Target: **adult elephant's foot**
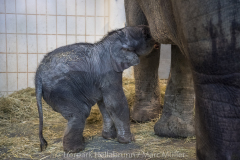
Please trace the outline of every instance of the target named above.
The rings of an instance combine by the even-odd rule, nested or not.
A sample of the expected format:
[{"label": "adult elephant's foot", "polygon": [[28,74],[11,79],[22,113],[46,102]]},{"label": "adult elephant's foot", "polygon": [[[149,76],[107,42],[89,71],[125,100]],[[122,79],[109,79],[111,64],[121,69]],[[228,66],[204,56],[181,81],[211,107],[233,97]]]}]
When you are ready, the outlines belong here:
[{"label": "adult elephant's foot", "polygon": [[194,118],[194,98],[195,96],[193,92],[193,88],[189,86],[188,88],[186,87],[179,87],[175,86],[172,79],[173,78],[172,76],[170,80],[169,80],[165,96],[163,111],[161,116],[157,123],[156,123],[154,128],[156,136],[157,135],[167,137],[186,137],[193,136],[195,135]]},{"label": "adult elephant's foot", "polygon": [[189,121],[191,122],[182,119],[176,116],[172,115],[168,116],[160,117],[162,118],[158,121],[157,122],[154,127],[155,134],[162,137],[190,137],[195,135],[194,123],[193,121]]},{"label": "adult elephant's foot", "polygon": [[[156,105],[147,104],[147,102],[144,103],[142,102],[139,102],[144,104],[141,104],[137,103],[133,108],[131,112],[131,116],[133,120],[139,122],[143,122],[150,121],[152,119],[158,118],[160,113],[161,113],[162,108],[159,103]],[[145,106],[142,105],[145,104]]]},{"label": "adult elephant's foot", "polygon": [[166,90],[165,97],[164,105],[162,114],[159,120],[155,125],[154,129],[156,134],[160,136],[175,137],[184,137],[193,136],[195,135],[194,122],[194,98],[195,96],[193,92],[193,88],[190,84],[189,87],[180,86],[176,86],[173,82],[175,78],[176,77],[171,77],[169,81],[168,80],[168,85]]}]

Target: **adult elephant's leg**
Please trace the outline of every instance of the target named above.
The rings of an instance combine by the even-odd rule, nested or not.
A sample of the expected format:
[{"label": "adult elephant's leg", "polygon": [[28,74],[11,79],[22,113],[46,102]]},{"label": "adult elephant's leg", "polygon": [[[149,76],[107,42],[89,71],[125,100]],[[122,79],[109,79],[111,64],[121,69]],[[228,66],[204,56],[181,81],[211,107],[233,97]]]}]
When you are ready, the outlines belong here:
[{"label": "adult elephant's leg", "polygon": [[160,91],[158,73],[159,60],[160,52],[159,50],[155,50],[149,55],[152,57],[143,57],[139,60],[141,61],[139,65],[134,67],[135,87],[135,102],[132,110],[131,115],[134,120],[143,122],[158,117],[162,108],[161,109],[160,102]]},{"label": "adult elephant's leg", "polygon": [[196,139],[197,147],[196,155],[199,160],[227,160],[240,159],[240,74],[240,9],[239,11],[240,5],[239,1],[223,1],[225,0],[212,1],[214,0],[206,1],[190,0],[192,1],[178,0],[180,1],[174,1],[174,11],[176,11],[175,17],[184,21],[181,25],[187,44],[192,71],[196,96],[195,111]]},{"label": "adult elephant's leg", "polygon": [[[160,49],[156,50],[154,50],[149,56],[140,58],[140,63],[139,65],[134,67],[135,86],[136,86],[135,92],[136,92],[135,98],[135,102],[133,108],[131,112],[131,116],[134,120],[143,122],[158,117],[161,110],[160,101],[160,89],[159,85],[158,72],[160,53]],[[132,1],[125,0],[125,7],[126,11],[127,25],[130,26],[143,25],[141,24],[147,25],[148,23],[144,14],[141,9],[139,5],[135,0],[130,0]]]},{"label": "adult elephant's leg", "polygon": [[[235,36],[233,32],[229,41],[222,37],[213,38],[209,44],[200,43],[198,50],[204,50],[206,46],[212,46],[212,50],[203,53],[195,51],[194,45],[190,46],[191,55],[190,55],[193,67],[193,76],[196,95],[195,112],[196,134],[196,153],[199,160],[228,160],[240,159],[240,85],[240,48],[236,46],[236,39],[239,47],[240,41],[240,36]],[[237,30],[234,20],[231,26],[233,30]],[[219,43],[215,45],[215,41],[219,41]],[[203,57],[203,59],[199,59],[199,55]],[[240,20],[238,22],[240,25]]]},{"label": "adult elephant's leg", "polygon": [[172,45],[171,69],[171,75],[169,79],[165,95],[164,105],[162,114],[160,119],[155,125],[154,129],[156,134],[160,136],[179,137],[185,137],[194,135],[194,120],[193,116],[194,112],[194,99],[195,95],[194,92],[192,74],[190,66],[188,61],[186,57],[184,56],[176,45]]}]

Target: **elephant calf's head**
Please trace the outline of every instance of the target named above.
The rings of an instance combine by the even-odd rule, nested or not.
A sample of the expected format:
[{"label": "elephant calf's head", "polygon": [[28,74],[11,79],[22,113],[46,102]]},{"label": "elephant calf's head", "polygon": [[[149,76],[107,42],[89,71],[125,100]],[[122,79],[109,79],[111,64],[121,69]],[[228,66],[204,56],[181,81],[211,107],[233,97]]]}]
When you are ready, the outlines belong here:
[{"label": "elephant calf's head", "polygon": [[130,48],[134,49],[136,54],[139,56],[144,56],[148,54],[153,50],[154,46],[156,43],[154,39],[152,38],[149,27],[144,25],[139,25],[141,26],[131,27],[125,27],[123,30],[123,31],[125,34],[126,41],[122,43],[124,43],[124,47],[129,48]]},{"label": "elephant calf's head", "polygon": [[115,71],[120,72],[121,72],[131,66],[133,66],[139,64],[140,60],[139,61],[139,56],[145,56],[149,54],[154,48],[159,48],[159,44],[153,39],[150,33],[150,30],[148,26],[140,25],[142,26],[130,27],[126,27],[122,29],[115,31],[118,36],[117,40],[111,48],[111,51],[112,65]]}]

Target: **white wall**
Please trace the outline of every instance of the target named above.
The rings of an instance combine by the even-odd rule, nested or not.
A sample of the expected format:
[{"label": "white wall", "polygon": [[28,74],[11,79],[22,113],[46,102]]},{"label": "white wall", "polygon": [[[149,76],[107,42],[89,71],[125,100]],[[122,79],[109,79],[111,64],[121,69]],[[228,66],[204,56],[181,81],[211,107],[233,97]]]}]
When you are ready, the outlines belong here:
[{"label": "white wall", "polygon": [[109,0],[0,0],[0,94],[5,95],[27,87],[34,87],[34,77],[37,66],[46,53],[56,48],[61,46],[78,42],[94,42],[102,38],[102,36],[108,32],[109,28]]},{"label": "white wall", "polygon": [[125,27],[126,18],[125,13],[124,0],[110,0],[110,14],[109,16],[110,20],[109,24],[110,30],[117,29]]},{"label": "white wall", "polygon": [[162,44],[161,47],[160,54],[161,52],[160,57],[160,62],[158,72],[160,80],[161,79],[168,79],[170,71],[171,59],[171,45],[169,44]]}]

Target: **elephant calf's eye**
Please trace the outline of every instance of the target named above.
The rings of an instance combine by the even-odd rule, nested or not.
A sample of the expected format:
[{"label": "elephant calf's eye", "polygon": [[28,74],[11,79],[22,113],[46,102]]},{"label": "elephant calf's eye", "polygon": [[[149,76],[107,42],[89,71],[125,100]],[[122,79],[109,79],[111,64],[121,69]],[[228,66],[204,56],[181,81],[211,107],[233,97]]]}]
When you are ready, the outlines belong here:
[{"label": "elephant calf's eye", "polygon": [[135,49],[131,48],[123,48],[123,50],[130,52],[135,52]]}]

